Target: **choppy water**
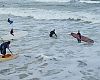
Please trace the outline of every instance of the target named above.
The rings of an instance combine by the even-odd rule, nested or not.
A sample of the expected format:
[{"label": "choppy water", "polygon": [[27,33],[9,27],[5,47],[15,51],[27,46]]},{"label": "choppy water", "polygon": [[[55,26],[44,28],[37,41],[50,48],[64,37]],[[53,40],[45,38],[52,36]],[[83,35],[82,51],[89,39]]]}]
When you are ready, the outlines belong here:
[{"label": "choppy water", "polygon": [[[95,3],[83,2],[70,2],[63,0],[56,0],[48,2],[45,0],[40,0],[42,1],[36,0],[24,0],[26,1],[18,0],[17,1],[11,0],[0,0],[0,36],[7,34],[10,30],[13,27],[15,31],[27,31],[28,35],[24,37],[18,39],[14,41],[12,41],[10,48],[13,53],[17,53],[20,56],[16,59],[5,62],[0,63],[0,80],[100,80],[100,63],[99,65],[100,59],[100,14],[100,4],[99,2]],[[89,45],[83,42],[81,44],[77,43],[76,39],[69,35],[72,32],[78,32],[76,31],[80,30],[82,34],[94,40],[96,42],[92,45]],[[52,29],[56,29],[56,34],[57,32],[58,38],[57,39],[51,38],[49,38],[49,33]],[[9,16],[14,22],[12,25],[8,24],[7,19]],[[1,44],[3,42],[1,41],[0,41]]]}]

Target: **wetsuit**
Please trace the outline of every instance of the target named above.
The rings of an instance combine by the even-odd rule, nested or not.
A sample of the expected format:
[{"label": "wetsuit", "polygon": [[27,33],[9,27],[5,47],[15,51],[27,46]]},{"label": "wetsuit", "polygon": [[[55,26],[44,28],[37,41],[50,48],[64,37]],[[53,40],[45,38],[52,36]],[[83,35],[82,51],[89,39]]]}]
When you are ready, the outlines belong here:
[{"label": "wetsuit", "polygon": [[11,24],[14,22],[9,19],[11,18],[8,18],[8,22]]},{"label": "wetsuit", "polygon": [[5,55],[6,53],[6,48],[9,48],[9,44],[11,43],[5,42],[0,45],[1,54]]},{"label": "wetsuit", "polygon": [[49,36],[52,37],[53,35],[54,33],[57,38],[57,36],[54,30],[50,32]]},{"label": "wetsuit", "polygon": [[13,29],[11,29],[10,34],[14,36],[13,31]]},{"label": "wetsuit", "polygon": [[79,36],[79,39],[77,39],[79,44],[80,42],[81,44],[81,35],[78,31],[77,35]]}]

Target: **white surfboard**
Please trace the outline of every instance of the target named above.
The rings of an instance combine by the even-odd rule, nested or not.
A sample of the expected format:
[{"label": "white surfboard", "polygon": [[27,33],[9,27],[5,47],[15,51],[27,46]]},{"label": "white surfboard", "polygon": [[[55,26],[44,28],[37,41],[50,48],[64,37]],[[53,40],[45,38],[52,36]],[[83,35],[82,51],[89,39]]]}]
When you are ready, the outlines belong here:
[{"label": "white surfboard", "polygon": [[12,40],[20,38],[25,36],[29,33],[26,31],[17,31],[19,32],[14,32],[14,36],[9,33],[8,34],[1,37],[3,40]]}]

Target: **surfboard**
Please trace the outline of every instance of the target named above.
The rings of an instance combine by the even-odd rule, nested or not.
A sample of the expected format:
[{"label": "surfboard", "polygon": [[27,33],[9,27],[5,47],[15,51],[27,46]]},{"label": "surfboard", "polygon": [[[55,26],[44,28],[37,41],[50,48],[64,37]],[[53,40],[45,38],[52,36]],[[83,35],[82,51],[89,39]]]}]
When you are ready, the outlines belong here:
[{"label": "surfboard", "polygon": [[2,55],[0,55],[0,62],[8,61],[14,59],[18,57],[18,55],[17,54],[13,54],[7,53],[5,56],[5,58],[2,58]]},{"label": "surfboard", "polygon": [[19,32],[14,32],[14,36],[9,33],[7,35],[0,37],[4,40],[12,40],[20,38],[25,36],[29,33],[26,31],[17,31]]},{"label": "surfboard", "polygon": [[[95,42],[91,39],[82,35],[81,36],[81,41],[83,41],[89,43],[93,43]],[[77,39],[80,39],[78,35],[75,33],[71,33],[72,36]]]}]

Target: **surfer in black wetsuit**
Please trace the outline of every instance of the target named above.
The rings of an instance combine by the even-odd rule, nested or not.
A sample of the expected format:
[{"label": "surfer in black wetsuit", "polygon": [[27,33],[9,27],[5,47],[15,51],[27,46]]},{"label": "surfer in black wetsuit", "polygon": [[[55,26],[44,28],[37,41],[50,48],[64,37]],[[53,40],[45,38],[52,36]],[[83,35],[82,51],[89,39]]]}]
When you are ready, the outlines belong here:
[{"label": "surfer in black wetsuit", "polygon": [[81,43],[81,34],[79,30],[78,31],[77,35],[80,37],[78,39],[77,37],[78,43]]},{"label": "surfer in black wetsuit", "polygon": [[49,35],[51,37],[53,37],[54,34],[57,38],[56,32],[55,34],[55,29],[51,31]]},{"label": "surfer in black wetsuit", "polygon": [[5,58],[6,52],[6,48],[8,48],[9,50],[10,41],[9,41],[2,43],[0,46],[1,54],[3,55],[2,58]]},{"label": "surfer in black wetsuit", "polygon": [[13,32],[14,34],[13,28],[12,28],[10,32],[10,34],[14,36],[14,35]]},{"label": "surfer in black wetsuit", "polygon": [[11,24],[14,22],[9,19],[11,18],[8,18],[8,22]]}]

